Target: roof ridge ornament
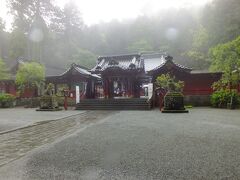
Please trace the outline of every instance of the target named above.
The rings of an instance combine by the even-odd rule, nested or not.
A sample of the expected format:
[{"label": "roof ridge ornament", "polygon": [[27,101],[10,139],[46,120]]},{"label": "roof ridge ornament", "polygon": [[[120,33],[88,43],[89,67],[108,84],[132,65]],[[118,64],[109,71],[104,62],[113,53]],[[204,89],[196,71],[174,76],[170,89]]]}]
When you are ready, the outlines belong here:
[{"label": "roof ridge ornament", "polygon": [[130,69],[135,69],[136,67],[136,57],[134,56],[129,66]]},{"label": "roof ridge ornament", "polygon": [[173,57],[169,55],[168,55],[164,58],[168,61],[172,61],[173,59]]},{"label": "roof ridge ornament", "polygon": [[71,65],[72,67],[76,67],[78,65],[76,63],[72,63]]}]

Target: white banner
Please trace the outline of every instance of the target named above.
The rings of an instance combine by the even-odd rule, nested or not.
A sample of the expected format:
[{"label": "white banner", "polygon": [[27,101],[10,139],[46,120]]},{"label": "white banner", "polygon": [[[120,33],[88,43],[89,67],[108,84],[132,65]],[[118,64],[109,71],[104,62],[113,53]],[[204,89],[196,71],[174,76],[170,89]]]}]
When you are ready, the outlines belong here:
[{"label": "white banner", "polygon": [[151,99],[153,94],[153,83],[149,83],[148,86],[148,98]]},{"label": "white banner", "polygon": [[80,95],[79,86],[76,86],[76,104],[80,103]]}]

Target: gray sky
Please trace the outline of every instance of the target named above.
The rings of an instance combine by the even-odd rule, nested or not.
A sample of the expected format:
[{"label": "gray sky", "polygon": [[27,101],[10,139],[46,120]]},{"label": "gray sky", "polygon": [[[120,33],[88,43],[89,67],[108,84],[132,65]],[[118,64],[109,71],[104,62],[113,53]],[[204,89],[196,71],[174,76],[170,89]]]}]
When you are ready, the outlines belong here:
[{"label": "gray sky", "polygon": [[[183,7],[187,7],[203,5],[212,0],[73,0],[78,6],[82,14],[84,22],[89,25],[94,24],[101,22],[108,22],[114,19],[122,20],[127,19],[131,19],[144,14],[150,15],[155,13],[162,9],[165,9],[171,7],[179,8]],[[8,14],[7,16],[6,0],[0,0],[0,17],[4,18],[5,22],[6,20],[8,25],[12,18]],[[55,0],[59,6],[63,6],[67,2],[71,0]]]}]

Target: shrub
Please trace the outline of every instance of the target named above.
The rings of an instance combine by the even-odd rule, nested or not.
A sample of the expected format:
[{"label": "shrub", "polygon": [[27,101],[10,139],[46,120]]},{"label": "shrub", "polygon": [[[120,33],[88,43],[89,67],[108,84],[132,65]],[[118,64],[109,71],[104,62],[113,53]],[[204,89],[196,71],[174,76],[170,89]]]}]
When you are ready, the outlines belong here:
[{"label": "shrub", "polygon": [[163,74],[159,76],[158,76],[155,83],[156,83],[156,86],[160,87],[168,91],[175,92],[173,91],[178,92],[182,92],[184,86],[184,82],[182,81],[177,80],[175,77],[171,77],[170,74]]},{"label": "shrub", "polygon": [[5,94],[0,94],[0,107],[4,108],[13,107],[14,106],[14,102],[16,98],[16,97],[10,94],[7,94],[3,93]]},{"label": "shrub", "polygon": [[223,89],[216,91],[212,94],[211,99],[211,103],[213,107],[226,108],[228,105],[228,103],[232,103],[232,106],[236,107],[237,106],[238,106],[240,102],[240,98],[238,92],[234,90],[230,91],[229,89]]}]

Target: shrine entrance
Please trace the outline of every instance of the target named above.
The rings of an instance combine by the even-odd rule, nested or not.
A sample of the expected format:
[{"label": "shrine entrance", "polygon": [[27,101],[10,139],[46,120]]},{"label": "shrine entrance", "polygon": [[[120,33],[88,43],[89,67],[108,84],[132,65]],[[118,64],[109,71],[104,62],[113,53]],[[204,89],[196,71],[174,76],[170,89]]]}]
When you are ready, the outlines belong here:
[{"label": "shrine entrance", "polygon": [[124,77],[109,77],[109,76],[103,79],[103,81],[105,98],[126,98],[139,97],[139,94],[138,81],[135,79],[123,76]]}]

